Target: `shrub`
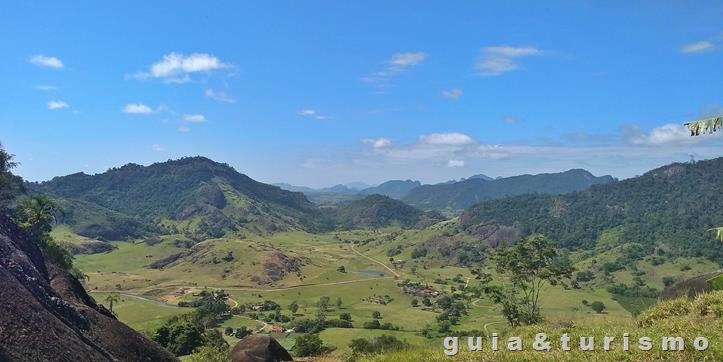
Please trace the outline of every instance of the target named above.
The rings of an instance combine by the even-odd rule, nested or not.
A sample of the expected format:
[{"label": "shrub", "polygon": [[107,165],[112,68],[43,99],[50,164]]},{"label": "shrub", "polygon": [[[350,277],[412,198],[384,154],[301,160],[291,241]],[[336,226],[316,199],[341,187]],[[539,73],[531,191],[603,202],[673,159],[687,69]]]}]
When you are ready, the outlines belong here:
[{"label": "shrub", "polygon": [[596,313],[602,313],[605,308],[605,305],[600,301],[595,301],[591,303],[590,306]]}]

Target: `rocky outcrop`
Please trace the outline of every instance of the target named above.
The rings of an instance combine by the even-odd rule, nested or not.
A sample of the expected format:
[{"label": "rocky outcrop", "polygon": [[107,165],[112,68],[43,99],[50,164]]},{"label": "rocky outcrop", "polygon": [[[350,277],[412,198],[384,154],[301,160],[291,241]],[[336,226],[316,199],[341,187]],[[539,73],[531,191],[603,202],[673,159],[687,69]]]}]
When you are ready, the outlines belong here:
[{"label": "rocky outcrop", "polygon": [[7,216],[0,214],[0,341],[0,361],[177,361],[175,357],[169,352],[117,320],[110,312],[93,300],[78,281],[66,271],[44,260],[42,253],[35,244],[29,241]]},{"label": "rocky outcrop", "polygon": [[234,362],[270,362],[293,361],[293,359],[286,349],[278,343],[275,339],[268,335],[251,335],[243,338],[236,344],[231,353],[231,360]]}]

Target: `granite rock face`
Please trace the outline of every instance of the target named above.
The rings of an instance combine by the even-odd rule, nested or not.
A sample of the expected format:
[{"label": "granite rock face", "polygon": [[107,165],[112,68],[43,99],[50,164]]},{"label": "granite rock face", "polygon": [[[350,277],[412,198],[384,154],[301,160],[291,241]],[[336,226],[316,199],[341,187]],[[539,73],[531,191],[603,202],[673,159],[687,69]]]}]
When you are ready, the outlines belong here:
[{"label": "granite rock face", "polygon": [[231,353],[231,358],[233,362],[270,362],[293,361],[293,359],[287,350],[276,341],[275,339],[268,335],[251,335],[243,338],[236,344]]},{"label": "granite rock face", "polygon": [[7,215],[0,214],[0,342],[0,361],[177,361],[176,357],[157,344],[119,321],[105,308],[94,301],[87,293],[80,282],[63,269],[45,260],[39,248],[27,239],[23,231],[18,228]]}]

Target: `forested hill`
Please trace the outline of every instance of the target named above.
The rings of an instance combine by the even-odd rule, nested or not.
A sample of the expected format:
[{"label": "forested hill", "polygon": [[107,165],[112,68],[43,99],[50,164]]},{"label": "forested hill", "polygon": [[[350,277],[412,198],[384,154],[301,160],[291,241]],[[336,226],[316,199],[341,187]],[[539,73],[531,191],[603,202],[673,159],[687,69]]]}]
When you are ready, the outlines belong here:
[{"label": "forested hill", "polygon": [[587,190],[563,195],[524,195],[480,203],[466,210],[460,218],[461,225],[469,231],[483,230],[490,225],[514,227],[525,234],[542,233],[566,247],[577,248],[589,248],[594,246],[604,232],[614,242],[622,243],[635,242],[648,246],[651,251],[672,252],[682,255],[707,256],[720,261],[723,256],[723,247],[707,230],[715,226],[723,226],[723,157],[693,164],[676,163],[650,171],[641,176],[610,184],[594,186]]},{"label": "forested hill", "polygon": [[[104,211],[85,215],[72,214],[68,216],[69,223],[77,226],[88,234],[111,232],[112,224],[127,218],[147,224],[155,224],[164,219],[179,220],[195,220],[194,227],[200,226],[215,231],[249,225],[255,228],[271,231],[290,228],[305,228],[314,229],[319,227],[319,210],[300,193],[285,191],[278,187],[258,182],[228,166],[203,157],[190,157],[146,166],[130,164],[94,176],[81,173],[60,177],[41,183],[27,183],[26,188],[32,193],[46,194],[64,200],[69,209],[81,212],[91,207]],[[136,231],[128,230],[130,237]],[[99,218],[94,221],[88,221],[88,218]]]},{"label": "forested hill", "polygon": [[421,182],[410,180],[392,180],[383,183],[375,187],[368,188],[360,191],[360,194],[365,195],[371,195],[376,194],[388,196],[393,198],[400,199],[407,195],[413,189],[421,186]]},{"label": "forested hill", "polygon": [[375,228],[391,226],[400,226],[405,228],[418,227],[422,227],[431,223],[442,220],[442,216],[432,213],[425,213],[398,200],[393,199],[387,196],[375,194],[350,203],[327,209],[330,217],[338,228],[344,229],[365,228]]},{"label": "forested hill", "polygon": [[529,193],[538,193],[559,194],[586,189],[592,185],[611,183],[616,180],[610,176],[596,177],[586,170],[578,169],[574,169],[563,172],[532,175],[523,175],[491,180],[483,178],[473,178],[458,182],[433,185],[426,185],[413,189],[402,200],[424,210],[459,210],[464,209],[482,201]]}]

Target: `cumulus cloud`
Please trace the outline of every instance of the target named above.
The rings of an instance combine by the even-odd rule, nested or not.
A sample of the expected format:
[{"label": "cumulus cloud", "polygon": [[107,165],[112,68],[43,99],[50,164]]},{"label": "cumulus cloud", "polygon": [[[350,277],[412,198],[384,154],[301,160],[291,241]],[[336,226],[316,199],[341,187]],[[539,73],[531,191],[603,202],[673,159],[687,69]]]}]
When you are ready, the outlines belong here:
[{"label": "cumulus cloud", "polygon": [[680,52],[686,54],[702,53],[713,50],[714,46],[713,42],[707,41],[700,41],[696,42],[690,43],[681,47]]},{"label": "cumulus cloud", "polygon": [[393,144],[392,143],[389,139],[385,138],[378,138],[374,139],[364,139],[363,142],[367,144],[371,145],[374,150],[381,150],[389,147]]},{"label": "cumulus cloud", "polygon": [[457,88],[452,88],[454,89],[444,90],[440,94],[445,98],[451,99],[455,100],[461,97],[463,93],[461,89]]},{"label": "cumulus cloud", "polygon": [[310,117],[319,120],[324,120],[331,119],[334,117],[320,113],[316,110],[312,109],[303,109],[298,112],[297,111],[297,115],[304,117]]},{"label": "cumulus cloud", "polygon": [[719,140],[721,137],[719,132],[715,134],[692,137],[689,130],[681,124],[669,123],[652,129],[648,134],[644,133],[637,125],[629,125],[622,130],[623,134],[627,136],[630,143],[634,145],[654,146],[679,145],[701,143],[714,140]]},{"label": "cumulus cloud", "polygon": [[427,135],[423,135],[419,137],[421,143],[425,144],[440,145],[465,145],[475,143],[474,139],[467,135],[460,133],[435,133]]},{"label": "cumulus cloud", "polygon": [[212,89],[206,89],[204,93],[206,97],[210,98],[214,100],[226,103],[235,103],[236,99],[222,91],[216,91]]},{"label": "cumulus cloud", "polygon": [[453,168],[464,167],[465,165],[465,161],[461,160],[456,160],[452,159],[447,162],[447,167],[449,168]]},{"label": "cumulus cloud", "polygon": [[127,104],[122,110],[123,113],[132,114],[137,114],[146,115],[153,114],[154,110],[150,107],[142,103],[130,103],[132,104]]},{"label": "cumulus cloud", "polygon": [[64,66],[61,60],[56,57],[41,55],[43,54],[39,54],[34,56],[29,59],[29,62],[37,66],[41,67],[45,67],[59,69],[63,68]]},{"label": "cumulus cloud", "polygon": [[162,152],[166,151],[166,148],[158,144],[153,144],[151,147],[153,151],[158,152]]},{"label": "cumulus cloud", "polygon": [[48,102],[47,103],[47,108],[51,110],[56,110],[67,109],[69,108],[69,104],[64,101],[56,100],[52,100]]},{"label": "cumulus cloud", "polygon": [[182,115],[182,120],[186,122],[195,123],[199,123],[206,122],[207,120],[205,116],[201,114],[186,114]]},{"label": "cumulus cloud", "polygon": [[180,53],[173,52],[163,56],[162,59],[152,64],[148,71],[133,74],[132,77],[137,79],[158,78],[163,79],[167,82],[173,82],[180,83],[190,81],[190,74],[201,72],[209,72],[230,67],[230,65],[221,61],[218,57],[205,53],[193,53],[189,55],[185,55]]},{"label": "cumulus cloud", "polygon": [[507,72],[516,70],[521,67],[517,62],[520,58],[543,55],[542,51],[534,47],[514,47],[505,45],[500,46],[484,47],[481,51],[481,57],[476,66],[478,74],[484,76],[497,76]]}]

